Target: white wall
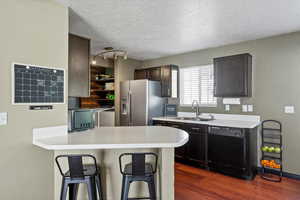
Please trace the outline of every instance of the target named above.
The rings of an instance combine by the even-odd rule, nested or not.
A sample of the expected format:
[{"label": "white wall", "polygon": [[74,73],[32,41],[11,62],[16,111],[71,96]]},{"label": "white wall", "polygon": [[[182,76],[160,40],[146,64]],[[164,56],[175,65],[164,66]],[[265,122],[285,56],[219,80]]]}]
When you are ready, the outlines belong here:
[{"label": "white wall", "polygon": [[12,87],[11,82],[11,66],[12,62],[17,62],[56,67],[66,69],[67,75],[68,57],[68,10],[53,0],[1,0],[0,15],[0,24],[1,28],[0,47],[0,112],[8,112],[8,124],[5,126],[0,126],[0,172],[1,176],[0,187],[0,200],[53,200],[54,188],[54,173],[53,152],[43,150],[32,145],[32,128],[61,125],[67,123],[67,105],[55,105],[53,110],[49,111],[29,111],[28,106],[17,106],[11,104]]}]

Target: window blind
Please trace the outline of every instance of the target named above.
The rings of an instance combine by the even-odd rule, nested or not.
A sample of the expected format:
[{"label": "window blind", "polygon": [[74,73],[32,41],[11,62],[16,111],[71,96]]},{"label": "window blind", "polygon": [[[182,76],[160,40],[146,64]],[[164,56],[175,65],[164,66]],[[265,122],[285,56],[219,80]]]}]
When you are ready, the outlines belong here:
[{"label": "window blind", "polygon": [[185,68],[181,68],[180,71],[180,104],[184,106],[190,106],[195,99],[199,102],[200,106],[216,106],[217,104],[217,100],[213,95],[214,78],[213,75],[213,65],[207,65],[205,66],[198,66]]}]

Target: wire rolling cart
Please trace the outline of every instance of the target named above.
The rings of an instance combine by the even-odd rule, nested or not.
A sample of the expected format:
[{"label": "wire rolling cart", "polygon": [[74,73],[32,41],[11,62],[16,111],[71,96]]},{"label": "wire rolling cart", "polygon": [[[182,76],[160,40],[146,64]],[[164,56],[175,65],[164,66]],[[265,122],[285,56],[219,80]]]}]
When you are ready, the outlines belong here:
[{"label": "wire rolling cart", "polygon": [[266,120],[262,122],[262,129],[261,134],[262,138],[261,149],[262,154],[261,163],[262,169],[261,173],[261,177],[266,180],[274,182],[281,182],[283,173],[282,170],[282,125],[279,121],[273,120]]}]

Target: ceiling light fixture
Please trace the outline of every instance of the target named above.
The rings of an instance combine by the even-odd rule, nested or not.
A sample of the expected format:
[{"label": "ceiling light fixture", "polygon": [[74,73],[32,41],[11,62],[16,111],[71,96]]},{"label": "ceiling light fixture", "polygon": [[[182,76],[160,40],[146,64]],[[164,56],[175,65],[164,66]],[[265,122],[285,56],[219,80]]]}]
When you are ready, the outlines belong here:
[{"label": "ceiling light fixture", "polygon": [[99,56],[103,58],[103,59],[107,59],[108,58],[117,60],[119,58],[124,58],[122,59],[126,60],[128,56],[126,51],[122,50],[118,50],[113,48],[114,47],[105,47],[102,52],[99,53],[95,56]]},{"label": "ceiling light fixture", "polygon": [[96,56],[93,56],[92,62],[91,63],[92,65],[96,65],[97,64],[96,60]]}]

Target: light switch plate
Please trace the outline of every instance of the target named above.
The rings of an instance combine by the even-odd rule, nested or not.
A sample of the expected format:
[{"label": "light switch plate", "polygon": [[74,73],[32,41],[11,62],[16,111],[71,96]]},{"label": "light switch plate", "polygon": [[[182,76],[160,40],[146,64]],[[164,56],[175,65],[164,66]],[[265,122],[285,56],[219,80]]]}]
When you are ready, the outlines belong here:
[{"label": "light switch plate", "polygon": [[1,112],[0,115],[0,126],[5,125],[7,125],[7,112]]},{"label": "light switch plate", "polygon": [[285,106],[284,108],[284,112],[288,114],[292,114],[295,113],[295,109],[294,106]]},{"label": "light switch plate", "polygon": [[248,112],[248,105],[242,105],[242,112]]},{"label": "light switch plate", "polygon": [[253,112],[253,105],[248,105],[247,108],[248,108],[248,112]]},{"label": "light switch plate", "polygon": [[230,105],[225,105],[225,109],[226,111],[230,111]]}]

